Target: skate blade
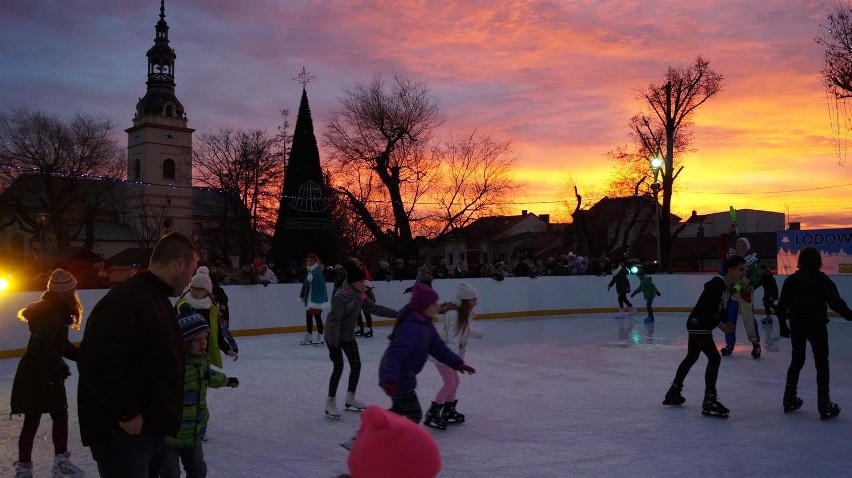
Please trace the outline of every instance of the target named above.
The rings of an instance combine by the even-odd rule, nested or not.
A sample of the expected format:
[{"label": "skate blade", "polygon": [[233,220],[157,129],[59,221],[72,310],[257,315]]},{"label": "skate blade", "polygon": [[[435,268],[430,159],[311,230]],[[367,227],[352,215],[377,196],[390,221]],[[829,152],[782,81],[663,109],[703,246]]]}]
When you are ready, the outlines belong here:
[{"label": "skate blade", "polygon": [[352,406],[353,407],[347,406],[344,409],[344,411],[355,412],[360,412],[364,410],[363,408],[359,408]]},{"label": "skate blade", "polygon": [[717,418],[728,418],[730,414],[726,413],[710,412],[706,411],[702,411],[701,414],[707,416]]},{"label": "skate blade", "polygon": [[685,401],[681,402],[670,402],[665,400],[661,403],[664,405],[669,406],[679,406],[686,402]]},{"label": "skate blade", "polygon": [[356,440],[352,439],[346,442],[338,444],[345,449],[351,451],[355,441]]},{"label": "skate blade", "polygon": [[334,415],[326,413],[325,416],[329,419],[339,421],[340,419],[340,415]]}]

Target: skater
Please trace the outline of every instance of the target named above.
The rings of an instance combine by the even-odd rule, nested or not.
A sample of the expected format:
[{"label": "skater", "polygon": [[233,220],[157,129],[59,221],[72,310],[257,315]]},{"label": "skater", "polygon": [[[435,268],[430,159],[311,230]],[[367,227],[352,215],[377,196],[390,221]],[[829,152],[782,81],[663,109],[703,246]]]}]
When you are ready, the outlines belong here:
[{"label": "skater", "polygon": [[[614,271],[613,276],[607,287],[607,291],[611,290],[612,286],[616,286],[617,297],[619,309],[617,314],[613,317],[618,318],[623,318],[628,315],[632,316],[638,313],[631,303],[627,298],[627,294],[630,293],[630,284],[627,276],[628,272],[626,265],[622,264]],[[624,305],[630,308],[626,312],[625,310]]]},{"label": "skater", "polygon": [[76,280],[70,273],[62,269],[55,269],[50,275],[46,290],[37,301],[20,310],[17,315],[28,327],[31,333],[27,348],[17,367],[11,394],[11,414],[23,414],[24,420],[18,443],[18,460],[15,464],[16,478],[33,478],[32,450],[42,414],[49,413],[52,420],[52,435],[54,451],[53,476],[83,477],[83,471],[69,461],[70,454],[67,448],[68,436],[68,412],[67,397],[64,383],[71,373],[63,357],[76,362],[79,350],[68,338],[68,326],[78,330],[82,315],[82,306],[76,292]]},{"label": "skater", "polygon": [[[373,278],[369,270],[363,262],[361,257],[355,255],[350,256],[350,260],[354,265],[354,267],[360,270],[364,276],[365,292],[367,298],[373,302],[376,302],[376,298],[373,292],[374,287],[372,283]],[[355,334],[357,336],[361,336],[369,338],[373,336],[372,323],[372,317],[370,313],[365,310],[362,310],[362,314],[358,318],[357,323],[358,329]]]},{"label": "skater", "polygon": [[440,451],[434,439],[427,431],[408,420],[378,406],[370,404],[361,415],[361,423],[348,458],[349,475],[339,475],[339,478],[436,478],[441,467]]},{"label": "skater", "polygon": [[772,324],[772,310],[776,308],[775,302],[778,298],[778,287],[777,282],[769,267],[762,264],[758,267],[761,273],[760,280],[756,286],[756,288],[763,287],[763,296],[762,300],[764,308],[765,316],[761,321],[762,324]]},{"label": "skater", "polygon": [[158,473],[162,465],[165,436],[175,434],[180,427],[185,357],[182,338],[170,297],[179,295],[190,280],[196,268],[199,255],[194,242],[186,236],[178,233],[169,233],[162,237],[154,247],[147,272],[138,274],[114,287],[96,304],[88,318],[78,360],[78,412],[82,444],[90,448],[102,478],[147,478]]},{"label": "skater", "polygon": [[745,260],[739,256],[734,256],[726,260],[725,265],[726,275],[714,277],[704,285],[704,289],[687,320],[688,340],[687,355],[679,365],[673,382],[663,401],[664,405],[679,405],[685,402],[685,398],[681,395],[685,379],[702,352],[707,356],[708,362],[705,373],[705,393],[702,407],[704,415],[727,417],[729,410],[717,401],[716,384],[721,357],[713,339],[713,329],[717,327],[726,332],[733,327],[726,319],[725,310],[728,303],[729,287],[742,280],[745,270]]},{"label": "skater", "polygon": [[[229,354],[235,362],[239,356],[238,346],[230,330],[230,310],[228,306],[229,298],[222,286],[222,279],[219,275],[216,267],[210,275],[213,286],[213,296],[218,305],[219,309],[218,323],[219,327],[219,336],[218,345],[221,350],[226,352],[233,351],[233,355]],[[201,266],[196,273],[203,270],[207,267]]]},{"label": "skater", "polygon": [[791,338],[792,347],[791,362],[787,372],[783,406],[785,413],[801,408],[803,402],[797,395],[797,386],[800,372],[805,362],[806,343],[810,342],[815,363],[818,398],[817,406],[821,419],[827,419],[837,416],[840,412],[839,406],[830,400],[829,385],[830,380],[828,354],[828,328],[827,307],[838,313],[848,321],[852,320],[852,311],[840,296],[834,282],[820,270],[822,264],[820,252],[812,247],[807,247],[800,252],[798,260],[798,270],[784,281],[776,311],[782,337]]},{"label": "skater", "polygon": [[[439,316],[439,334],[449,348],[457,353],[463,361],[465,357],[466,347],[469,338],[480,339],[484,333],[471,325],[475,315],[474,311],[478,298],[478,293],[475,288],[464,282],[460,282],[457,287],[456,298],[452,304],[452,308]],[[447,424],[465,422],[465,416],[455,410],[458,402],[456,395],[460,381],[458,371],[429,357],[434,362],[444,384],[437,393],[434,402],[437,406],[426,415],[424,424],[442,430],[446,429]]]},{"label": "skater", "polygon": [[365,294],[364,276],[360,270],[347,263],[347,280],[332,298],[331,307],[326,323],[326,343],[333,366],[332,374],[329,381],[328,394],[326,401],[325,414],[328,418],[339,419],[340,415],[336,402],[336,392],[344,369],[343,355],[345,354],[350,366],[350,371],[346,396],[344,403],[345,409],[359,411],[367,406],[355,398],[356,391],[360,376],[361,363],[358,346],[354,335],[357,318],[363,308],[377,315],[390,318],[396,316],[397,311],[374,303]]},{"label": "skater", "polygon": [[644,268],[640,267],[636,274],[640,281],[637,289],[632,292],[631,297],[633,297],[641,291],[646,301],[646,307],[648,315],[643,322],[647,324],[655,321],[654,314],[652,306],[654,298],[661,296],[661,294],[653,282],[651,277],[645,273]]},{"label": "skater", "polygon": [[752,303],[754,287],[760,280],[759,263],[756,253],[749,253],[751,246],[749,240],[744,237],[736,238],[733,248],[727,248],[727,243],[736,233],[736,222],[730,225],[730,234],[722,234],[719,239],[719,247],[722,254],[723,268],[720,275],[725,275],[724,264],[726,258],[737,256],[743,257],[746,262],[746,274],[742,281],[734,286],[735,290],[731,295],[728,306],[728,320],[733,326],[733,330],[725,334],[725,345],[720,351],[722,356],[732,356],[736,340],[737,314],[742,315],[743,326],[752,345],[752,357],[756,359],[760,357],[762,352],[760,344],[760,338]]},{"label": "skater", "polygon": [[[448,348],[433,325],[432,320],[439,310],[438,295],[432,288],[419,282],[413,286],[409,303],[400,310],[394,329],[389,338],[391,342],[382,357],[379,367],[380,386],[392,400],[393,404],[390,410],[417,423],[422,419],[422,412],[416,392],[416,376],[422,369],[429,355],[457,371],[473,374],[476,370],[465,364],[461,357]],[[428,413],[433,416],[441,411],[438,404],[433,402]]]},{"label": "skater", "polygon": [[206,349],[210,360],[210,364],[218,368],[223,368],[222,351],[234,361],[238,360],[238,353],[232,349],[229,343],[220,337],[220,311],[217,298],[213,294],[213,283],[209,275],[209,269],[205,266],[201,266],[192,277],[187,290],[176,300],[176,310],[180,313],[183,304],[187,304],[192,310],[205,318],[210,329],[209,334],[209,341],[212,345]]},{"label": "skater", "polygon": [[202,448],[202,440],[206,432],[209,414],[206,404],[207,387],[239,387],[238,378],[227,377],[222,373],[210,368],[209,358],[206,352],[210,328],[205,318],[190,309],[184,309],[183,313],[177,317],[177,321],[183,337],[183,342],[186,353],[182,419],[180,429],[176,435],[166,437],[165,459],[159,477],[164,478],[179,478],[181,462],[186,473],[186,478],[206,478],[207,469]]},{"label": "skater", "polygon": [[[306,265],[306,272],[300,293],[300,298],[306,308],[306,334],[300,345],[321,345],[325,343],[324,336],[324,324],[321,316],[323,310],[329,307],[328,293],[322,265],[317,255],[309,252],[305,261]],[[314,321],[316,321],[317,331],[316,337],[313,336],[313,329]]]}]

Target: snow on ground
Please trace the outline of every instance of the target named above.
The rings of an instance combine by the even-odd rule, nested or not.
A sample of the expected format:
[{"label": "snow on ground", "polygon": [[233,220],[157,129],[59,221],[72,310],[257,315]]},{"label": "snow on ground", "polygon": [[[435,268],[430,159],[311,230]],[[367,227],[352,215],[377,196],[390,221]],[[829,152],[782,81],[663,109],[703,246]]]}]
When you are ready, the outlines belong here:
[{"label": "snow on ground", "polygon": [[[780,339],[774,347],[766,347],[766,338],[777,339],[777,325],[761,325],[765,351],[762,359],[751,359],[749,346],[741,340],[733,356],[723,359],[718,385],[720,401],[732,410],[728,420],[700,415],[705,359],[701,357],[687,379],[684,392],[687,401],[682,407],[666,407],[660,403],[685,352],[686,334],[684,313],[659,313],[654,327],[643,324],[641,318],[617,319],[601,314],[476,321],[486,336],[469,344],[467,360],[479,373],[462,377],[458,409],[467,416],[467,422],[444,431],[428,429],[440,446],[443,462],[441,478],[548,477],[582,476],[591,477],[707,477],[740,476],[782,478],[851,476],[848,447],[852,439],[852,346],[852,324],[835,318],[829,326],[833,398],[845,411],[835,420],[821,421],[816,410],[815,372],[810,354],[801,376],[799,392],[805,403],[801,410],[785,415],[780,404],[790,352],[789,340]],[[205,451],[210,477],[333,477],[346,472],[347,451],[337,445],[351,437],[359,425],[358,413],[345,412],[338,423],[325,418],[323,412],[331,365],[324,348],[297,345],[303,334],[238,337],[241,352],[239,362],[225,364],[225,372],[240,379],[239,389],[210,389],[208,398],[212,416]],[[390,328],[380,327],[374,338],[359,339],[363,365],[358,397],[364,401],[390,407],[390,401],[377,385],[377,366]],[[80,446],[76,415],[76,373],[67,381],[72,426],[70,444],[72,459],[92,477],[98,474],[87,448]],[[0,476],[11,476],[22,418],[0,421]],[[43,416],[34,454],[36,476],[48,476],[51,462],[50,416]],[[434,366],[428,363],[419,377],[418,395],[425,410],[441,382]],[[6,415],[17,359],[0,360],[0,413]],[[342,378],[338,398],[341,409],[349,368]]]}]

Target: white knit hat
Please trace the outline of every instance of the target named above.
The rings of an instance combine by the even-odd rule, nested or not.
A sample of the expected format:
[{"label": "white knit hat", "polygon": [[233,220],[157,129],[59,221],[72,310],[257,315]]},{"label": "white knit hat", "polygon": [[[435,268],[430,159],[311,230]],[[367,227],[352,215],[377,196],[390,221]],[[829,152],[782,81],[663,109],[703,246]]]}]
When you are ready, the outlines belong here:
[{"label": "white knit hat", "polygon": [[69,292],[75,290],[77,282],[71,273],[62,269],[57,268],[50,275],[48,283],[48,291],[55,292]]},{"label": "white knit hat", "polygon": [[209,275],[201,273],[196,273],[191,279],[190,283],[190,287],[198,288],[202,288],[206,290],[210,293],[212,293],[212,281]]},{"label": "white knit hat", "polygon": [[478,293],[476,289],[468,283],[464,282],[460,282],[457,287],[456,298],[460,300],[478,299]]},{"label": "white knit hat", "polygon": [[206,266],[199,266],[196,271],[196,274],[202,274],[209,275],[209,268]]},{"label": "white knit hat", "polygon": [[737,239],[737,243],[742,242],[744,243],[746,250],[750,250],[750,243],[748,239],[744,237],[741,237]]}]

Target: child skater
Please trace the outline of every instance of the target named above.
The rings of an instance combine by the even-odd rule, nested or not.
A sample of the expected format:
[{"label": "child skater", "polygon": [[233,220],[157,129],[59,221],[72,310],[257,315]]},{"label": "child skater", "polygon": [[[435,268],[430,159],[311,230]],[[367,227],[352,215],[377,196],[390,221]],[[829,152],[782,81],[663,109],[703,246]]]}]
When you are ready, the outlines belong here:
[{"label": "child skater", "polygon": [[68,407],[64,382],[70,375],[70,370],[62,357],[77,361],[78,348],[68,340],[68,326],[78,330],[82,315],[82,306],[76,292],[77,281],[70,273],[62,269],[55,269],[50,275],[46,290],[37,301],[18,311],[18,317],[28,325],[31,335],[25,352],[18,365],[11,394],[11,414],[24,414],[24,421],[18,443],[18,460],[15,465],[16,478],[33,478],[32,450],[42,414],[49,413],[52,420],[52,434],[55,456],[53,464],[53,476],[83,477],[83,471],[69,461],[70,453],[67,448],[68,434]]},{"label": "child skater", "polygon": [[[732,356],[736,340],[736,328],[738,311],[742,318],[742,324],[752,345],[752,357],[756,359],[761,356],[760,336],[752,304],[754,288],[760,280],[759,263],[756,252],[749,253],[751,246],[749,240],[744,237],[736,237],[736,223],[732,223],[730,227],[731,234],[721,234],[718,243],[723,264],[726,258],[737,256],[743,257],[746,262],[746,273],[743,279],[735,285],[735,289],[729,300],[728,309],[728,321],[733,325],[733,329],[725,334],[725,345],[720,351],[722,356]],[[735,237],[734,248],[727,248],[727,243]],[[724,265],[721,274],[725,275]]]},{"label": "child skater", "polygon": [[[329,307],[329,301],[326,282],[324,277],[322,264],[315,253],[309,253],[305,261],[307,269],[300,293],[300,298],[306,309],[306,334],[300,344],[305,345],[311,344],[318,346],[325,343],[323,321],[321,316],[322,310]],[[316,321],[317,331],[317,336],[313,338],[313,328],[314,320]]]},{"label": "child skater", "polygon": [[159,477],[164,478],[179,478],[181,462],[186,473],[186,478],[206,478],[207,471],[202,445],[209,417],[206,401],[207,388],[236,387],[240,384],[236,377],[227,377],[222,373],[210,368],[209,358],[206,352],[210,328],[205,319],[187,307],[182,307],[183,312],[177,318],[186,353],[181,427],[175,436],[166,437],[165,458]]},{"label": "child skater", "polygon": [[[820,270],[822,264],[820,252],[811,246],[801,251],[798,260],[798,270],[784,281],[776,311],[779,321],[781,337],[791,337],[792,349],[792,357],[787,373],[783,405],[785,413],[796,410],[802,406],[803,402],[796,394],[799,375],[805,361],[806,343],[810,342],[815,363],[818,392],[818,409],[821,419],[828,419],[837,416],[840,412],[839,406],[831,402],[829,392],[828,329],[827,307],[839,313],[848,321],[852,320],[852,311],[840,296],[834,282]],[[786,320],[790,321],[789,328]]]},{"label": "child skater", "polygon": [[639,286],[631,293],[631,297],[633,297],[641,291],[646,301],[646,307],[648,315],[643,322],[647,324],[655,321],[654,314],[652,306],[654,298],[661,296],[661,294],[653,282],[651,277],[644,272],[644,269],[640,268],[636,275],[640,279]]},{"label": "child skater", "polygon": [[[410,301],[397,315],[397,321],[389,338],[391,342],[382,357],[379,368],[380,386],[391,399],[393,404],[390,410],[417,423],[422,419],[422,411],[416,392],[416,376],[422,369],[429,355],[457,371],[473,374],[475,369],[465,364],[462,358],[448,348],[433,325],[432,320],[439,311],[438,294],[430,287],[418,281],[412,288]],[[432,417],[440,413],[441,407],[433,402],[429,412]]]},{"label": "child skater", "polygon": [[359,350],[355,336],[355,324],[363,309],[383,317],[396,317],[397,311],[374,303],[365,294],[365,279],[363,273],[353,263],[345,264],[347,279],[333,296],[326,324],[326,344],[333,367],[329,383],[324,416],[335,420],[341,418],[336,403],[336,393],[344,367],[343,355],[346,355],[350,368],[347,391],[344,404],[346,410],[353,409],[358,412],[367,406],[354,397],[360,377],[361,362]]},{"label": "child skater", "polygon": [[[475,315],[474,311],[478,298],[478,293],[475,288],[464,282],[460,282],[457,287],[456,298],[452,304],[452,308],[440,316],[439,333],[441,337],[450,349],[455,351],[463,361],[465,355],[466,347],[469,337],[478,339],[483,336],[483,332],[471,326]],[[459,373],[454,369],[431,358],[434,362],[443,380],[443,385],[437,393],[432,407],[426,415],[424,424],[442,430],[446,429],[446,425],[452,423],[462,423],[466,420],[464,415],[455,411],[458,401],[456,397],[457,389],[460,382]]]},{"label": "child skater", "polygon": [[762,300],[765,312],[765,317],[761,321],[762,324],[772,324],[771,311],[776,308],[775,302],[778,298],[778,286],[775,278],[768,266],[761,264],[759,268],[761,272],[760,280],[756,287],[757,288],[763,286],[763,298]]},{"label": "child skater", "polygon": [[663,405],[680,405],[686,401],[681,394],[685,378],[702,353],[707,356],[708,362],[705,373],[705,393],[702,409],[702,415],[728,417],[729,410],[717,400],[716,384],[721,357],[713,338],[713,329],[718,327],[727,333],[733,326],[727,321],[726,312],[730,287],[742,279],[745,272],[745,260],[740,256],[733,256],[725,261],[725,275],[714,277],[704,285],[704,289],[687,320],[688,340],[687,355],[680,364],[670,388],[666,394]]},{"label": "child skater", "polygon": [[627,314],[631,316],[636,314],[637,312],[631,303],[627,298],[627,294],[630,293],[630,284],[627,276],[628,272],[627,268],[623,263],[615,271],[612,278],[607,287],[608,292],[614,284],[616,286],[617,298],[619,307],[619,311],[615,316],[615,318],[622,318],[626,317],[624,307],[625,305],[629,307]]},{"label": "child skater", "polygon": [[238,360],[238,354],[227,341],[220,340],[219,321],[220,310],[217,299],[213,294],[213,284],[206,267],[202,266],[191,279],[188,289],[177,299],[176,308],[179,312],[181,304],[186,303],[206,320],[210,329],[209,334],[209,342],[213,345],[207,348],[207,353],[210,359],[210,364],[218,368],[223,368],[222,351],[234,360]]}]

